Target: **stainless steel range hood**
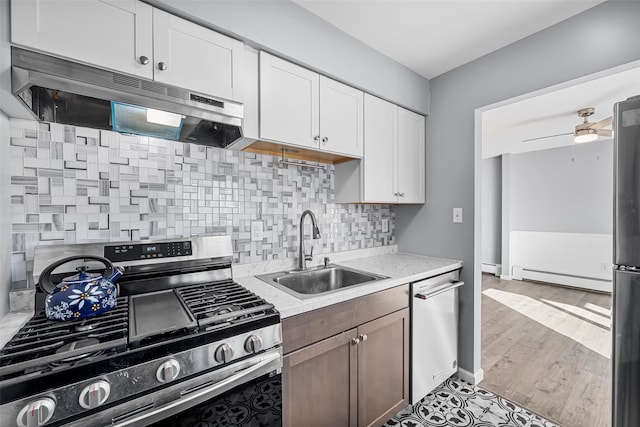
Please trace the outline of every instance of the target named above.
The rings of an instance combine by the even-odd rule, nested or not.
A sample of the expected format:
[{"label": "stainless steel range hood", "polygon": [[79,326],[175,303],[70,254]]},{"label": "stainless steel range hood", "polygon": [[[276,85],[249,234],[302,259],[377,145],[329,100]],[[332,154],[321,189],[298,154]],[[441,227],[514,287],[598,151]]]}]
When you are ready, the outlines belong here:
[{"label": "stainless steel range hood", "polygon": [[[159,137],[218,147],[225,147],[242,137],[243,105],[173,86],[92,67],[18,48],[12,46],[12,91],[29,109],[38,120]],[[168,129],[166,125],[147,121],[147,109],[171,113],[182,119],[179,125],[174,124],[173,129]]]}]

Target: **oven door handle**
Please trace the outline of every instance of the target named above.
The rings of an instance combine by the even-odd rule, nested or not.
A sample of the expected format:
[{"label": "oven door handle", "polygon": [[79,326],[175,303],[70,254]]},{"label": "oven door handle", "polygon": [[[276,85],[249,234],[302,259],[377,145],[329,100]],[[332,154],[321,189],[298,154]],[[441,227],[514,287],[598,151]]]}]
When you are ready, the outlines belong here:
[{"label": "oven door handle", "polygon": [[[224,379],[212,385],[193,392],[175,401],[162,406],[155,409],[128,417],[117,424],[113,423],[111,427],[121,427],[142,424],[143,420],[145,425],[151,422],[159,421],[167,417],[181,412],[191,407],[193,402],[201,402],[217,396],[219,390],[240,380],[252,373],[259,370],[273,362],[278,360],[281,356],[279,352],[263,355],[259,362],[247,368],[243,369]],[[169,412],[169,414],[164,413]]]}]

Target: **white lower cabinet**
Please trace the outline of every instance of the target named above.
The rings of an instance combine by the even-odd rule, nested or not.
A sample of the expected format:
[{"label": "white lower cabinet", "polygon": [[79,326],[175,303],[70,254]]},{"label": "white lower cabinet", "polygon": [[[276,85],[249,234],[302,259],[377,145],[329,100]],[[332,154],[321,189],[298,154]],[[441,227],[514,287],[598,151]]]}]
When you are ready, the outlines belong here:
[{"label": "white lower cabinet", "polygon": [[383,100],[365,93],[364,102],[364,156],[362,160],[346,162],[335,165],[336,195],[336,203],[372,203],[417,204],[425,202],[425,117]]}]

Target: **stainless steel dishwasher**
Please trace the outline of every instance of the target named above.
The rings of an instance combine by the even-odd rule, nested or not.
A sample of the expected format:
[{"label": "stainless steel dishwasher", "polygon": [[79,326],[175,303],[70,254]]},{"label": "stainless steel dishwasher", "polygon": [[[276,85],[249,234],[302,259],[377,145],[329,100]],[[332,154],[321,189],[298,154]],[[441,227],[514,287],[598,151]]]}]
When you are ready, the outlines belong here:
[{"label": "stainless steel dishwasher", "polygon": [[411,379],[411,403],[415,404],[457,371],[458,343],[458,288],[465,284],[459,280],[459,269],[447,273],[411,283],[411,366],[412,370]]}]

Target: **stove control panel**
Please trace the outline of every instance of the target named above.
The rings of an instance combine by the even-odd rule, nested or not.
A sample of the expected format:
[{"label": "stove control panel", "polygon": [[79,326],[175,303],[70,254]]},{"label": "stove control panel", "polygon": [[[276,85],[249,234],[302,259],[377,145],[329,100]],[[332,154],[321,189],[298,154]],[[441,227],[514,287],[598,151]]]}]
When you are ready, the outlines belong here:
[{"label": "stove control panel", "polygon": [[153,242],[141,244],[122,244],[115,246],[104,246],[104,256],[113,262],[169,258],[183,256],[188,256],[192,255],[192,246],[191,241],[185,241],[159,242]]}]

